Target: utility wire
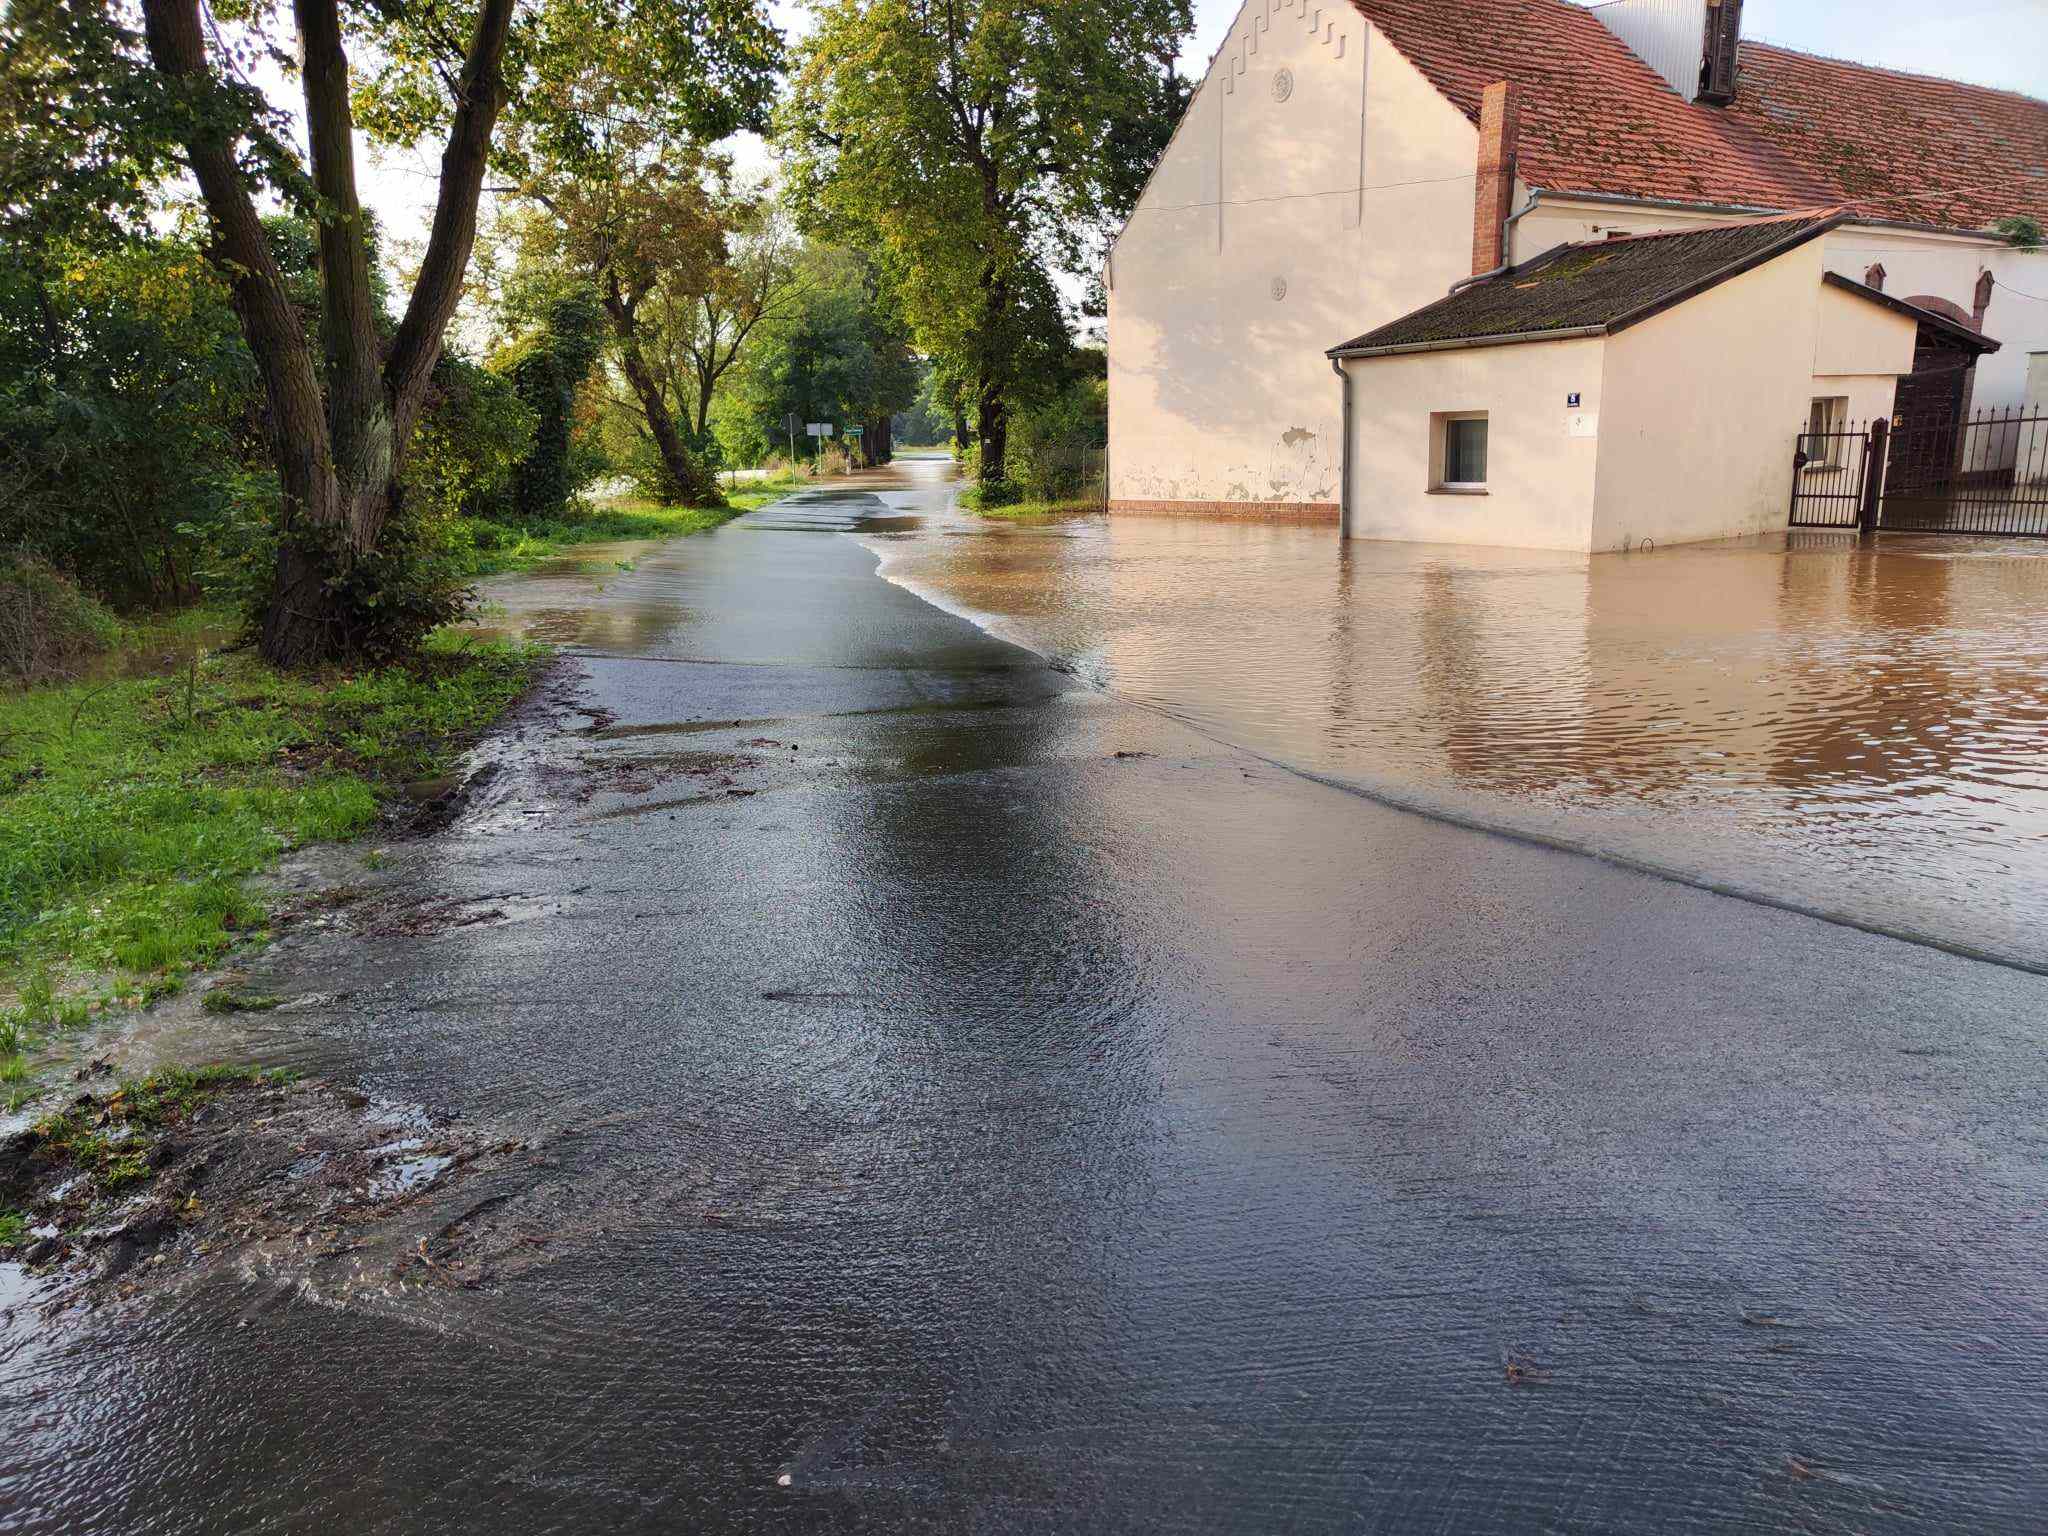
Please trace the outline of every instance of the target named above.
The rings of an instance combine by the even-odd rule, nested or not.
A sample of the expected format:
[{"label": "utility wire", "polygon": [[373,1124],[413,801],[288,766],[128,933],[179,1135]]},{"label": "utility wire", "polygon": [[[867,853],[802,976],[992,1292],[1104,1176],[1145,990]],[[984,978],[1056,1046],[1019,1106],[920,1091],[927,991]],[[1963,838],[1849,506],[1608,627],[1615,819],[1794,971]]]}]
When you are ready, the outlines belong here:
[{"label": "utility wire", "polygon": [[2039,302],[2048,302],[2048,296],[2033,294],[2013,287],[1993,274],[1992,279],[1994,286],[2016,296]]}]

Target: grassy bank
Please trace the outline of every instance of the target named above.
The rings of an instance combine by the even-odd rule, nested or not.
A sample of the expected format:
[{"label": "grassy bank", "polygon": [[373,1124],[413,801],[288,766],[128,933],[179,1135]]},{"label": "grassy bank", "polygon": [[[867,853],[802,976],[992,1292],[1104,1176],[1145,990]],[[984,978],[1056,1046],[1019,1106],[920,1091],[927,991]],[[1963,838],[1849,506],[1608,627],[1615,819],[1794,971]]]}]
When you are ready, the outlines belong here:
[{"label": "grassy bank", "polygon": [[439,634],[412,663],[380,669],[301,675],[278,674],[249,653],[211,654],[196,646],[224,616],[199,612],[129,635],[92,680],[0,694],[0,1095],[24,1083],[41,1036],[114,1003],[144,1001],[176,988],[185,974],[263,926],[265,913],[244,882],[292,845],[351,837],[376,824],[382,804],[400,785],[434,776],[523,690],[544,652]]},{"label": "grassy bank", "polygon": [[983,505],[980,489],[971,487],[961,493],[960,503],[984,518],[1014,520],[1084,514],[1102,511],[1100,502],[1076,500],[1025,501],[989,506]]},{"label": "grassy bank", "polygon": [[771,479],[743,482],[728,494],[728,506],[717,508],[672,507],[639,500],[602,501],[576,517],[516,528],[472,519],[467,524],[475,548],[469,562],[472,574],[481,576],[522,569],[581,544],[622,540],[671,538],[705,531],[812,483],[803,475],[783,475]]}]

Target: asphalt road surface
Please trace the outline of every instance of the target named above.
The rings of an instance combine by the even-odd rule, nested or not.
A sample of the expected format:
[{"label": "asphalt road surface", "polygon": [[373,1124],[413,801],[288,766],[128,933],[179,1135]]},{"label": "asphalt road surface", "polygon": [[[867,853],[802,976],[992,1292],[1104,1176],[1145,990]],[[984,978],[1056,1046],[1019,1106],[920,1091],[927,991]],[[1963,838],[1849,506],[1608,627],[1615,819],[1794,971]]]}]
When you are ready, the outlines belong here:
[{"label": "asphalt road surface", "polygon": [[812,492],[596,578],[546,574],[498,589],[515,617],[543,611],[570,649],[555,683],[486,754],[487,779],[449,831],[397,849],[388,878],[436,922],[309,932],[260,961],[252,986],[305,1000],[244,1024],[259,1055],[362,1084],[374,1097],[531,1139],[539,1154],[436,1190],[393,1219],[400,1235],[474,1232],[475,1286],[393,1286],[316,1260],[228,1266],[172,1296],[0,1346],[0,1529],[30,1531],[839,1532],[2038,1531],[2048,1499],[2046,980],[1405,813],[1300,777],[1088,688],[884,580],[852,531],[905,514],[896,492]]}]

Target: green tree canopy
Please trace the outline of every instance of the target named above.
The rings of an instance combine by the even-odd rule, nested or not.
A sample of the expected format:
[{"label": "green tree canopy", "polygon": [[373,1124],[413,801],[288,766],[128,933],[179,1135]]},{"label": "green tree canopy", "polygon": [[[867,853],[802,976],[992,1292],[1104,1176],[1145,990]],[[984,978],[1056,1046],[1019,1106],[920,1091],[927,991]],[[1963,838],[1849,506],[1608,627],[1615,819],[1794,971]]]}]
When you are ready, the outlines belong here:
[{"label": "green tree canopy", "polygon": [[796,257],[795,296],[786,312],[762,327],[735,377],[723,430],[747,456],[787,444],[786,418],[793,414],[802,422],[829,422],[842,426],[881,423],[916,400],[919,366],[877,264],[852,251],[811,244]]},{"label": "green tree canopy", "polygon": [[984,479],[1001,477],[1011,403],[1047,375],[1070,341],[1051,273],[1057,264],[1076,270],[1093,256],[1107,227],[1126,212],[1185,97],[1171,62],[1192,24],[1187,0],[1142,0],[1107,6],[1096,0],[820,0],[813,32],[805,39],[782,123],[795,203],[811,229],[876,252],[888,264],[918,345],[971,379]]},{"label": "green tree canopy", "polygon": [[[383,622],[394,611],[428,617],[434,605],[387,601],[385,587],[404,583],[403,556],[384,533],[404,512],[405,459],[431,398],[446,329],[463,289],[487,166],[519,166],[539,145],[566,159],[598,129],[586,83],[678,128],[709,137],[763,121],[781,45],[758,0],[431,0],[293,0],[288,13],[268,0],[139,0],[140,27],[123,0],[21,0],[8,11],[0,126],[23,129],[0,160],[0,218],[19,221],[102,203],[136,212],[150,201],[153,179],[174,164],[196,183],[211,229],[206,249],[224,280],[256,368],[281,487],[276,572],[258,624],[263,652],[277,662],[309,662],[405,642]],[[436,202],[416,279],[386,327],[370,258],[370,230],[357,192],[354,133],[411,141],[433,132],[445,138]],[[285,274],[265,237],[256,197],[268,190],[311,219],[316,231],[319,335],[308,339]],[[286,113],[247,82],[258,59],[288,64],[301,84],[305,157],[292,148]],[[500,135],[508,108],[522,131]]]}]

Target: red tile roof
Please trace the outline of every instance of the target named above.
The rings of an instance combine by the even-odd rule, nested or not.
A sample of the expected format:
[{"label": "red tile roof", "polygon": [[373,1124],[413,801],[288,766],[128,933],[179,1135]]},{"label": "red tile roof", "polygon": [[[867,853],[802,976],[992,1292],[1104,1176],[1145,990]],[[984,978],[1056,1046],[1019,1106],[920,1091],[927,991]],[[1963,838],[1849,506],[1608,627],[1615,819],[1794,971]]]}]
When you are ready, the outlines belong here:
[{"label": "red tile roof", "polygon": [[2006,213],[2048,214],[2048,104],[2021,95],[1812,57],[1752,42],[1742,44],[1736,101],[1726,108],[1687,102],[1590,12],[1565,0],[1351,0],[1444,96],[1476,123],[1482,89],[1494,80],[1514,80],[1522,89],[1519,171],[1524,182],[1545,189],[1774,209],[1851,202],[1866,216],[1978,227]]},{"label": "red tile roof", "polygon": [[1736,97],[1726,111],[1772,142],[1777,151],[1829,182],[1831,194],[1868,215],[1973,228],[2016,213],[2048,219],[2048,103],[2020,94],[1802,54],[1766,44],[1745,42],[1740,47]]}]

